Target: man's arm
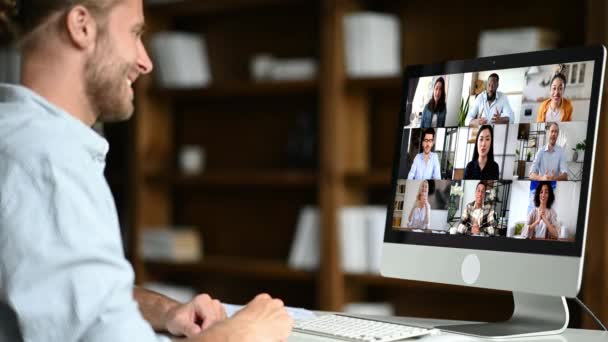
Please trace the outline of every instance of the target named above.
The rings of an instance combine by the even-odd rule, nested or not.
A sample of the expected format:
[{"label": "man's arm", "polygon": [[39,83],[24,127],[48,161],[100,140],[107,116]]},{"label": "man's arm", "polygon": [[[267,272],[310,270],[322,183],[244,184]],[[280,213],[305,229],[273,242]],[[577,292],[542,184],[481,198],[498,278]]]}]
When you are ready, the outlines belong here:
[{"label": "man's arm", "polygon": [[133,290],[133,294],[134,298],[139,305],[139,309],[145,320],[148,321],[154,330],[160,332],[167,331],[167,322],[168,312],[181,304],[180,303],[161,294],[136,286]]},{"label": "man's arm", "polygon": [[481,103],[482,96],[480,95],[475,98],[473,105],[470,109],[465,120],[465,125],[468,126],[472,124],[476,125],[478,120],[476,118],[479,113],[479,107]]},{"label": "man's arm", "polygon": [[412,180],[415,179],[416,172],[417,166],[417,164],[418,154],[414,159],[412,163],[412,165],[408,174],[408,180]]},{"label": "man's arm", "polygon": [[441,173],[439,161],[438,157],[435,153],[433,160],[433,171],[432,178],[440,180],[441,178]]},{"label": "man's arm", "polygon": [[[155,341],[159,339],[141,315],[133,298],[133,271],[123,254],[118,226],[112,224],[115,211],[104,195],[103,187],[107,185],[101,174],[88,169],[83,170],[82,165],[52,158],[42,153],[31,152],[28,156],[14,159],[0,153],[0,187],[3,193],[10,194],[0,211],[0,261],[4,269],[19,269],[24,271],[3,274],[3,295],[19,315],[21,332],[25,341],[87,341],[92,342]],[[75,160],[89,156],[68,149],[65,153]]]},{"label": "man's arm", "polygon": [[541,151],[540,149],[535,156],[535,157],[530,170],[529,177],[532,180],[540,180],[541,175],[540,174],[540,162],[542,150],[543,147],[541,147]]}]

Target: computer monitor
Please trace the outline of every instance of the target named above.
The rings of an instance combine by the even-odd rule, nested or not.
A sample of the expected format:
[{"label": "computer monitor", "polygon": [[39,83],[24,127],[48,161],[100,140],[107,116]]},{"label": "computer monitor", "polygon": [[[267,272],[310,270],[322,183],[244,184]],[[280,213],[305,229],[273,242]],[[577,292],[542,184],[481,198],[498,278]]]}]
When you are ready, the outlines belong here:
[{"label": "computer monitor", "polygon": [[562,332],[567,326],[569,317],[565,297],[575,297],[580,289],[591,193],[593,188],[593,171],[606,53],[605,47],[599,46],[498,56],[430,65],[408,66],[404,72],[402,97],[392,179],[392,190],[382,251],[381,274],[386,277],[514,291],[514,315],[508,322],[441,327],[446,330],[484,337],[529,336]]}]

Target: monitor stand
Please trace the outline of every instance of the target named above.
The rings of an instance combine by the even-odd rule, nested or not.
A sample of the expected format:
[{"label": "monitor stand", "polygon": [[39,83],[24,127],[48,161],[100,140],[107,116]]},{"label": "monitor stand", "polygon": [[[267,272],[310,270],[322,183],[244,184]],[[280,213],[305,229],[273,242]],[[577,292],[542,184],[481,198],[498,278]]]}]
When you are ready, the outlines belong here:
[{"label": "monitor stand", "polygon": [[548,296],[513,292],[514,310],[512,317],[505,322],[473,324],[440,326],[434,327],[443,331],[485,338],[494,339],[535,336],[558,334],[562,332],[567,328],[569,320],[569,312],[565,297]]}]

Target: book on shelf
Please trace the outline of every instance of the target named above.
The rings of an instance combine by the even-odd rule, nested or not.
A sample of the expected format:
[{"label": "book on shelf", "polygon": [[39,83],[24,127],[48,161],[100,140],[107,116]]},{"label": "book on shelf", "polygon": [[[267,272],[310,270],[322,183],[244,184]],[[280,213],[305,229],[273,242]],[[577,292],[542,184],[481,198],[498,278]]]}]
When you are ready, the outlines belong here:
[{"label": "book on shelf", "polygon": [[208,86],[211,82],[211,77],[207,51],[204,36],[197,34],[184,32],[170,31],[155,33],[150,40],[150,51],[156,63],[155,74],[155,80],[161,88],[194,88]]},{"label": "book on shelf", "polygon": [[365,77],[398,76],[401,71],[401,45],[400,22],[397,16],[388,14],[372,12],[355,12],[344,17],[343,22],[345,49],[345,58],[347,75],[351,77]]},{"label": "book on shelf", "polygon": [[203,250],[202,240],[199,231],[194,227],[151,227],[143,230],[139,241],[141,254],[143,259],[149,261],[187,262],[196,262],[202,260]]},{"label": "book on shelf", "polygon": [[490,30],[482,31],[479,36],[478,45],[478,56],[482,57],[516,53],[529,52],[556,48],[559,37],[557,33],[548,29],[537,27],[521,27],[514,28]]},{"label": "book on shelf", "polygon": [[[338,219],[338,240],[336,245],[340,250],[340,255],[342,270],[347,273],[359,274],[364,273],[379,273],[381,254],[386,218],[386,208],[381,206],[354,206],[341,208]],[[298,219],[294,240],[289,254],[288,265],[294,269],[313,270],[319,268],[320,252],[320,224],[318,207],[307,206],[302,209]]]}]

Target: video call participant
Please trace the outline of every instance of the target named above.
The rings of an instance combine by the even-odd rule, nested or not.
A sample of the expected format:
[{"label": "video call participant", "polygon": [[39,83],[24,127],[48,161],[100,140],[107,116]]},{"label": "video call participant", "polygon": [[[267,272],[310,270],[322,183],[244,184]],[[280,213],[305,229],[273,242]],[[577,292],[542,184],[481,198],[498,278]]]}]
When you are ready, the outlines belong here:
[{"label": "video call participant", "polygon": [[428,181],[423,180],[420,185],[416,197],[416,201],[414,205],[410,211],[409,215],[405,221],[405,211],[403,212],[402,223],[402,227],[422,229],[428,229],[429,225],[430,215],[430,204],[428,203],[428,199],[429,185]]},{"label": "video call participant", "polygon": [[489,125],[484,125],[478,131],[472,159],[467,165],[465,170],[464,179],[485,180],[497,180],[499,177],[499,165],[494,161],[493,146],[493,128]]},{"label": "video call participant", "polygon": [[558,122],[571,121],[572,119],[573,107],[572,102],[564,97],[564,95],[566,84],[566,79],[564,75],[560,73],[556,73],[553,77],[550,84],[550,98],[542,102],[539,108],[537,119],[537,122]]},{"label": "video call participant", "polygon": [[550,182],[543,181],[539,183],[535,191],[534,198],[534,204],[535,206],[528,215],[527,224],[522,233],[522,235],[530,239],[540,238],[545,239],[557,239],[559,235],[559,229],[557,221],[557,213],[551,207],[555,200],[555,196]]},{"label": "video call participant", "polygon": [[467,204],[462,214],[461,220],[456,231],[458,234],[473,235],[483,235],[492,236],[497,235],[495,216],[494,210],[491,205],[485,203],[485,194],[487,187],[485,183],[480,181],[476,186],[475,195],[475,200]]},{"label": "video call participant", "polygon": [[425,106],[423,110],[421,128],[439,127],[445,127],[446,109],[446,100],[445,81],[443,77],[439,77],[434,84],[433,91],[433,95],[429,101]]},{"label": "video call participant", "polygon": [[547,124],[548,136],[548,143],[539,150],[536,155],[532,164],[529,176],[531,180],[552,181],[557,180],[564,181],[568,180],[567,167],[565,153],[562,147],[558,146],[556,143],[559,132],[559,127],[557,123],[553,122]]},{"label": "video call participant", "polygon": [[470,126],[475,126],[489,124],[507,124],[512,121],[513,116],[513,112],[509,103],[507,96],[501,92],[497,91],[499,84],[499,75],[493,72],[488,78],[486,88],[487,89],[476,97],[472,107],[469,111],[465,120],[465,125]]},{"label": "video call participant", "polygon": [[441,179],[440,165],[439,162],[438,155],[431,151],[434,145],[435,131],[432,127],[427,129],[423,130],[421,146],[422,144],[422,152],[417,154],[413,161],[412,165],[408,174],[408,179],[412,180],[433,179]]}]

